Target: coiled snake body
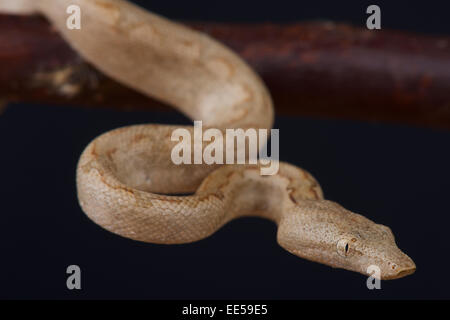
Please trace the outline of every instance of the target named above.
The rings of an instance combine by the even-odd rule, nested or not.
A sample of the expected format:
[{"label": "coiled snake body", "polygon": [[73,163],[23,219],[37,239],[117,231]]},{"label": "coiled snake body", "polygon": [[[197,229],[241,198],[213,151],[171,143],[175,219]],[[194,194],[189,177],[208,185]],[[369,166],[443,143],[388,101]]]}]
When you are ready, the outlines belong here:
[{"label": "coiled snake body", "polygon": [[[117,129],[100,136],[90,143],[81,156],[77,171],[77,184],[79,201],[84,212],[99,225],[122,236],[142,241],[166,244],[191,242],[205,238],[231,220],[244,215],[255,215],[270,219],[278,224],[277,239],[279,244],[291,253],[313,261],[366,274],[370,265],[380,267],[382,279],[394,279],[415,272],[414,262],[396,246],[393,235],[389,228],[375,223],[360,215],[350,212],[334,202],[324,200],[320,186],[308,172],[286,163],[280,163],[278,174],[271,176],[260,176],[260,165],[175,165],[171,160],[171,151],[177,142],[170,141],[172,132],[180,126],[152,125],[133,126]],[[192,119],[201,120],[205,126],[217,128],[243,128],[270,129],[273,121],[273,108],[270,96],[261,80],[241,59],[224,46],[207,36],[153,14],[122,0],[4,0],[0,4],[0,11],[28,14],[37,12],[45,15],[72,46],[86,59],[107,75],[141,92],[171,104]],[[67,7],[76,4],[82,9],[82,30],[70,30],[66,27]],[[161,195],[196,192],[187,196]],[[193,127],[184,127],[192,133]]]}]

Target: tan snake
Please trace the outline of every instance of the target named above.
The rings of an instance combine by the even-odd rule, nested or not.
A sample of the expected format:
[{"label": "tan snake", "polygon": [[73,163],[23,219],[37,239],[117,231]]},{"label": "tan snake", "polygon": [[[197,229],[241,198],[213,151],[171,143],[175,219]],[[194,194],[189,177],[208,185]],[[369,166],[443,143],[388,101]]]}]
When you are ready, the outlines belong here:
[{"label": "tan snake", "polygon": [[[272,220],[278,225],[277,240],[282,247],[297,256],[336,267],[367,274],[369,265],[380,267],[382,279],[395,279],[415,272],[415,263],[396,246],[393,234],[389,228],[345,209],[338,204],[324,199],[320,186],[308,172],[286,163],[281,163],[277,175],[261,176],[259,170],[261,165],[175,165],[169,156],[176,142],[170,140],[172,132],[180,126],[150,124],[125,127],[106,133],[92,141],[81,156],[77,171],[78,196],[82,209],[91,219],[104,228],[122,236],[142,241],[165,244],[193,242],[209,236],[230,220],[247,215],[259,216]],[[71,45],[87,60],[107,75],[141,92],[170,104],[192,119],[202,120],[205,126],[219,128],[247,128],[270,129],[273,121],[273,109],[270,95],[259,77],[235,54],[219,43],[205,35],[150,13],[124,0],[1,0],[0,11],[24,14],[40,13],[47,17]],[[82,30],[71,30],[66,27],[68,5],[79,5],[82,13]],[[191,192],[196,192],[188,196],[165,195]],[[191,133],[193,127],[185,126]]]}]

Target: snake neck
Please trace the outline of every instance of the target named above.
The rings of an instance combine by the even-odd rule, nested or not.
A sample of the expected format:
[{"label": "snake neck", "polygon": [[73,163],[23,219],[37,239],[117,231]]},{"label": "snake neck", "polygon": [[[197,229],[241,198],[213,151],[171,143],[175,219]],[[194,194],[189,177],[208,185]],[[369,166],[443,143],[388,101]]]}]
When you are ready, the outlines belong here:
[{"label": "snake neck", "polygon": [[197,196],[208,195],[214,195],[220,198],[225,205],[226,217],[224,222],[237,218],[247,216],[255,216],[265,218],[273,221],[278,224],[283,219],[294,211],[289,208],[297,207],[302,201],[309,200],[317,201],[323,199],[322,191],[319,185],[316,181],[308,172],[293,166],[286,163],[280,163],[278,173],[270,176],[265,176],[260,174],[261,165],[239,165],[224,166],[210,174],[201,185],[197,191]]}]

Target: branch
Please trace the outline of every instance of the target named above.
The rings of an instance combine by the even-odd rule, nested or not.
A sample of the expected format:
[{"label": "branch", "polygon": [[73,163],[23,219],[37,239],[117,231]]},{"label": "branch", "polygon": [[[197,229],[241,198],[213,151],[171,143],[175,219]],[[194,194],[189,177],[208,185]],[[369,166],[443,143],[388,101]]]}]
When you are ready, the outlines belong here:
[{"label": "branch", "polygon": [[[330,117],[374,121],[397,122],[450,129],[450,37],[423,36],[391,31],[371,31],[340,24],[326,23],[256,24],[187,23],[192,27],[207,33],[228,45],[243,57],[262,77],[268,86],[273,97],[277,113],[307,116]],[[0,15],[0,96],[1,100],[55,104],[67,104],[94,107],[113,107],[126,110],[168,109],[169,107],[125,87],[97,71],[68,46],[43,18]]]}]

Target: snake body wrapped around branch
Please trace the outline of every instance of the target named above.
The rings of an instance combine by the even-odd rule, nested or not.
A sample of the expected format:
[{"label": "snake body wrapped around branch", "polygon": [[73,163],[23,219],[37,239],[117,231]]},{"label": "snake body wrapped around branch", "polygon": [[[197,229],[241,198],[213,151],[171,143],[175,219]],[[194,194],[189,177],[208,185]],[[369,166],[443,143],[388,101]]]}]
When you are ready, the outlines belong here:
[{"label": "snake body wrapped around branch", "polygon": [[[185,243],[199,240],[209,236],[230,220],[243,216],[253,215],[270,219],[278,225],[277,240],[282,247],[295,255],[331,266],[368,274],[368,267],[374,265],[380,267],[382,279],[393,279],[414,273],[415,263],[396,246],[391,230],[324,198],[320,187],[310,173],[286,163],[280,163],[278,173],[270,176],[260,175],[261,163],[240,165],[209,165],[205,164],[177,165],[171,161],[171,152],[176,144],[170,137],[177,126],[151,124],[125,127],[104,134],[92,141],[81,155],[77,171],[78,196],[83,211],[95,222],[106,229],[123,236],[141,241],[165,244]],[[170,104],[192,119],[203,121],[205,126],[223,131],[228,128],[271,129],[273,121],[273,108],[270,95],[259,77],[235,54],[221,44],[205,35],[146,11],[126,1],[120,0],[3,0],[0,4],[0,11],[24,14],[40,13],[47,17],[73,48],[98,69],[120,82],[140,92]],[[79,5],[82,13],[82,30],[71,30],[66,27],[67,7],[71,5]],[[193,127],[185,126],[186,131],[193,133]],[[172,195],[180,193],[194,193],[186,196]]]}]

